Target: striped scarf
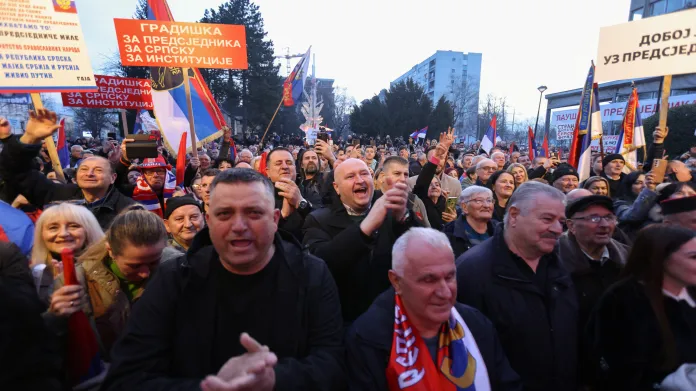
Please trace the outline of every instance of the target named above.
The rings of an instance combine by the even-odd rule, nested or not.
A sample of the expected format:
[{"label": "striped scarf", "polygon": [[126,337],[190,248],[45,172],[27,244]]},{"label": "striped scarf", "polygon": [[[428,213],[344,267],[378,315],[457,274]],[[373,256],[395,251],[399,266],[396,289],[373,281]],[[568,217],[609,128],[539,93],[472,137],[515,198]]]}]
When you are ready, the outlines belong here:
[{"label": "striped scarf", "polygon": [[[136,201],[144,205],[147,210],[157,214],[163,219],[163,212],[157,195],[146,181],[143,175],[142,175],[137,178],[137,182],[133,194],[132,198]],[[176,177],[169,171],[166,172],[166,178],[163,190],[163,201],[165,204],[168,199],[172,197],[176,187]]]},{"label": "striped scarf", "polygon": [[398,293],[395,297],[395,316],[392,349],[386,372],[387,379],[390,391],[398,391],[407,389],[411,391],[490,391],[490,384],[486,367],[473,336],[454,306],[451,310],[449,320],[440,327],[436,366],[430,356],[427,345],[416,329],[415,333]]}]

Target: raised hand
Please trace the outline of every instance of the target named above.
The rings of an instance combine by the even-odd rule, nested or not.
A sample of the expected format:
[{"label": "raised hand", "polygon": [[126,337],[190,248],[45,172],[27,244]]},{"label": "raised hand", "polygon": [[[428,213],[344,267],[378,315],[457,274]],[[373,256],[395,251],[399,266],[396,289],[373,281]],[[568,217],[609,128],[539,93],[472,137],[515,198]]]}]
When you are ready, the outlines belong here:
[{"label": "raised hand", "polygon": [[56,131],[61,127],[57,123],[57,117],[56,113],[45,109],[40,109],[38,110],[29,112],[30,117],[26,125],[26,130],[20,139],[20,141],[26,144],[40,144],[41,140],[52,135]]},{"label": "raised hand", "polygon": [[0,116],[0,140],[7,138],[11,135],[11,126],[6,117]]},{"label": "raised hand", "polygon": [[653,133],[653,143],[656,144],[662,144],[667,136],[669,132],[669,128],[665,127],[664,129],[660,127],[656,127],[655,131]]}]

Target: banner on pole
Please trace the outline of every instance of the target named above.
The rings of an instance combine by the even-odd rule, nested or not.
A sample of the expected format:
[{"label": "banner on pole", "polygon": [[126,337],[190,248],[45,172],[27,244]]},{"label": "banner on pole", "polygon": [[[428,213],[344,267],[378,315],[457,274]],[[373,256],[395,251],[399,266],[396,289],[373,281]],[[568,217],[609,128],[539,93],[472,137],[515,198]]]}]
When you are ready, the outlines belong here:
[{"label": "banner on pole", "polygon": [[152,95],[152,91],[150,81],[146,79],[128,78],[110,76],[94,75],[98,89],[96,92],[74,92],[61,94],[64,107],[71,107],[121,109],[140,109],[153,110]]},{"label": "banner on pole", "polygon": [[196,68],[248,69],[245,26],[241,25],[209,24],[130,19],[114,19],[122,65],[129,66],[150,66]]},{"label": "banner on pole", "polygon": [[693,22],[696,18],[696,9],[692,9],[607,27],[600,29],[595,81],[598,82],[690,73],[696,72],[696,26]]},{"label": "banner on pole", "polygon": [[2,64],[0,71],[0,92],[7,93],[61,92],[94,91],[96,87],[90,61],[74,1],[34,0],[13,1],[9,0],[0,0],[0,7],[3,16],[0,25],[0,45]]}]

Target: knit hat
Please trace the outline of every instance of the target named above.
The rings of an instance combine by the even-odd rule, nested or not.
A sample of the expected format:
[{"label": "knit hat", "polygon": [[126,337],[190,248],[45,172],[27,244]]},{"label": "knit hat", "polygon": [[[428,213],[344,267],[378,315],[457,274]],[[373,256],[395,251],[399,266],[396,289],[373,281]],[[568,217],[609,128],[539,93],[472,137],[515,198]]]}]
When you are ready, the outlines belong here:
[{"label": "knit hat", "polygon": [[603,168],[604,167],[606,167],[611,161],[616,160],[621,160],[625,162],[625,161],[624,157],[620,154],[608,154],[610,155],[606,155],[602,161]]},{"label": "knit hat", "polygon": [[612,199],[606,196],[598,195],[592,195],[590,196],[582,197],[570,203],[566,206],[566,217],[570,219],[573,215],[577,213],[585,210],[592,206],[596,205],[604,207],[609,211],[613,211],[613,203]]},{"label": "knit hat", "polygon": [[201,204],[190,195],[186,195],[184,196],[174,197],[167,199],[166,206],[164,215],[164,219],[168,219],[171,214],[178,208],[187,205],[193,205],[197,207],[202,211]]},{"label": "knit hat", "polygon": [[155,168],[165,168],[170,171],[171,165],[170,166],[160,153],[157,158],[145,158],[139,167],[140,170]]},{"label": "knit hat", "polygon": [[561,178],[564,176],[571,175],[576,176],[579,180],[579,175],[576,169],[571,166],[567,164],[560,164],[554,171],[552,177],[552,183]]},{"label": "knit hat", "polygon": [[662,210],[663,215],[668,215],[681,213],[696,210],[696,196],[689,196],[691,197],[686,197],[671,199],[666,200],[660,203]]}]

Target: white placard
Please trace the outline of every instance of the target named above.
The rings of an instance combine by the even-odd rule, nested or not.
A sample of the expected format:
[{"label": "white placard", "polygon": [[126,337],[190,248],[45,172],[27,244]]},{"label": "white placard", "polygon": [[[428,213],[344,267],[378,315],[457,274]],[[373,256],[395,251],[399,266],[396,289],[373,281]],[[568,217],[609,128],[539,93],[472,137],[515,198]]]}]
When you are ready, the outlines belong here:
[{"label": "white placard", "polygon": [[0,72],[0,92],[7,93],[36,92],[80,92],[93,91],[97,89],[89,57],[80,25],[74,0],[0,0]]},{"label": "white placard", "polygon": [[600,28],[599,45],[596,66],[595,82],[601,82],[649,77],[690,73],[696,73],[696,9],[691,9],[613,26]]}]

